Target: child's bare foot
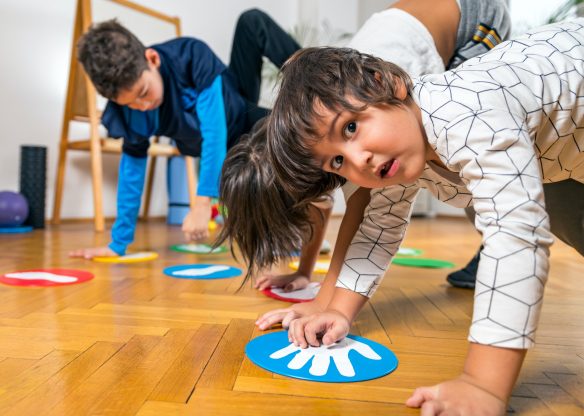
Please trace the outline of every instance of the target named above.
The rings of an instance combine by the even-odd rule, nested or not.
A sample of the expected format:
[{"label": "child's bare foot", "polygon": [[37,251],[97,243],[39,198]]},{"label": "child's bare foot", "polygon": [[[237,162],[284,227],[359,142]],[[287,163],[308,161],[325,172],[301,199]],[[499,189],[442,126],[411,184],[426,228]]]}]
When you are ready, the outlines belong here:
[{"label": "child's bare foot", "polygon": [[263,290],[275,286],[283,289],[284,292],[290,292],[306,288],[310,282],[310,278],[297,272],[283,275],[276,275],[269,273],[264,274],[256,279],[254,287],[260,290]]},{"label": "child's bare foot", "polygon": [[115,256],[119,255],[108,247],[98,247],[94,248],[79,249],[69,252],[69,257],[81,257],[87,259],[91,259],[95,257],[108,257]]}]

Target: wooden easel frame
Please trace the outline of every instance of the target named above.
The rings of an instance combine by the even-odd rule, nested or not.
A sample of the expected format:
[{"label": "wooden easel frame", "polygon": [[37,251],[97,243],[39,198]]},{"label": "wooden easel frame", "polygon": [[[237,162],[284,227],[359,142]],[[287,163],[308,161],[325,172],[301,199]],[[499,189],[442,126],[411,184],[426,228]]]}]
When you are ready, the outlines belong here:
[{"label": "wooden easel frame", "polygon": [[[121,140],[99,137],[99,128],[101,115],[97,108],[97,93],[93,85],[76,58],[76,44],[80,36],[89,29],[92,23],[91,0],[77,0],[73,38],[70,60],[69,76],[59,149],[52,223],[59,224],[61,219],[61,208],[65,177],[66,157],[68,150],[81,150],[90,152],[94,209],[94,227],[96,231],[103,231],[105,227],[103,208],[103,184],[102,153],[122,153],[122,144]],[[163,156],[170,157],[179,155],[178,150],[173,146],[159,143],[157,136],[150,146],[148,152],[151,157],[145,185],[146,189],[144,200],[143,218],[148,217],[156,160],[156,156]],[[181,35],[180,21],[179,17],[172,17],[126,0],[108,0],[114,3],[167,22],[175,26],[176,37]],[[71,121],[84,121],[90,124],[89,139],[69,141],[69,126]],[[193,207],[196,184],[196,180],[194,172],[194,159],[190,157],[185,157],[191,209]]]}]

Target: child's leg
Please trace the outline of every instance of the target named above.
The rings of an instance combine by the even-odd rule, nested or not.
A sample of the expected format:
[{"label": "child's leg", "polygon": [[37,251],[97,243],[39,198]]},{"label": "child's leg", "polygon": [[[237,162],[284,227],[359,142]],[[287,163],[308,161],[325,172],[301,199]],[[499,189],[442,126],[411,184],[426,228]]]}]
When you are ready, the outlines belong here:
[{"label": "child's leg", "polygon": [[259,98],[261,78],[262,60],[264,56],[279,67],[295,52],[300,48],[297,42],[279,26],[265,13],[257,9],[253,9],[243,13],[238,20],[235,31],[232,48],[229,69],[235,77],[242,95],[251,102],[257,104]]},{"label": "child's leg", "polygon": [[551,230],[553,234],[566,243],[574,248],[582,255],[584,255],[584,183],[583,183],[571,179],[554,183],[544,184],[544,189],[546,209],[550,217]]}]

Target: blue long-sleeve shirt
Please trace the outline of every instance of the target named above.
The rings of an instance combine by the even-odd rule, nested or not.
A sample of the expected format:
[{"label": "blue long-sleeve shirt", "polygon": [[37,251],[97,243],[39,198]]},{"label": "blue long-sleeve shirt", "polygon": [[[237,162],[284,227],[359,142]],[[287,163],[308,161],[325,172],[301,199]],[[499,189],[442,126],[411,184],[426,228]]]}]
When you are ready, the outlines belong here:
[{"label": "blue long-sleeve shirt", "polygon": [[109,248],[120,255],[124,255],[128,245],[133,241],[136,223],[140,206],[140,203],[144,185],[146,168],[147,158],[143,157],[136,157],[123,153],[120,162],[117,201],[117,215],[116,220],[112,229],[112,241],[109,245]]},{"label": "blue long-sleeve shirt", "polygon": [[196,195],[214,197],[219,197],[219,183],[222,166],[227,153],[227,137],[226,118],[222,93],[222,89],[221,76],[218,76],[210,87],[202,91],[197,101],[196,110],[200,117],[201,123],[200,127],[203,138],[200,165],[199,182]]},{"label": "blue long-sleeve shirt", "polygon": [[164,99],[160,107],[154,110],[143,112],[109,102],[102,118],[102,122],[112,137],[123,137],[124,141],[118,185],[118,213],[112,232],[112,242],[109,247],[118,254],[124,254],[127,246],[132,242],[143,190],[147,153],[150,137],[155,135],[173,138],[182,155],[201,156],[198,195],[212,197],[217,196],[220,172],[228,148],[235,143],[243,132],[245,121],[245,103],[235,87],[225,66],[203,42],[192,38],[180,38],[152,47],[159,53],[161,60],[160,72],[164,86]]}]

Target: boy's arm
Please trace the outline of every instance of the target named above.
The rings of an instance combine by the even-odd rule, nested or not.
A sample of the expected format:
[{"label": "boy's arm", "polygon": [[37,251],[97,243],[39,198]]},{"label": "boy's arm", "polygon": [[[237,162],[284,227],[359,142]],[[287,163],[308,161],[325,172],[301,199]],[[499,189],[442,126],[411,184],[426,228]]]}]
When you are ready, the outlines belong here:
[{"label": "boy's arm", "polygon": [[415,197],[420,189],[415,185],[398,185],[371,191],[371,200],[360,225],[349,246],[336,282],[332,276],[326,276],[330,280],[321,290],[320,301],[330,299],[324,312],[291,321],[289,328],[290,339],[297,345],[303,347],[320,345],[317,336],[322,333],[322,342],[328,345],[342,338],[348,334],[351,322],[365,303],[373,294],[379,285],[387,269],[405,234]]},{"label": "boy's arm", "polygon": [[293,312],[281,313],[278,317],[284,327],[290,326],[289,331],[292,341],[296,341],[301,347],[307,347],[309,343],[315,346],[319,345],[315,334],[326,332],[322,342],[328,345],[344,337],[348,331],[351,322],[369,298],[348,289],[336,287],[337,280],[344,262],[349,247],[363,219],[363,214],[367,205],[370,201],[370,189],[360,188],[348,199],[345,213],[340,226],[329,269],[318,293],[314,301],[292,306]]},{"label": "boy's arm", "polygon": [[296,304],[289,308],[273,310],[268,312],[260,317],[256,323],[259,329],[264,330],[275,324],[281,322],[284,327],[288,327],[292,320],[324,311],[327,307],[337,289],[335,286],[349,245],[359,227],[363,217],[363,213],[370,200],[370,190],[365,188],[360,188],[348,199],[346,210],[340,226],[329,269],[318,293],[316,297],[313,301],[304,303]]},{"label": "boy's arm", "polygon": [[470,343],[463,372],[463,378],[468,379],[468,382],[491,393],[500,399],[505,402],[510,396],[516,381],[527,350],[523,349],[516,349],[502,348],[474,343]]},{"label": "boy's arm", "polygon": [[[493,415],[505,415],[507,400],[511,393],[527,350],[502,348],[479,344],[471,343],[468,352],[463,372],[458,378],[444,382],[434,386],[417,388],[405,404],[410,407],[422,407],[422,413],[432,414],[454,412],[458,414],[483,414],[487,411]],[[435,413],[428,413],[432,409]]]},{"label": "boy's arm", "polygon": [[102,116],[102,124],[107,128],[109,137],[123,138],[122,153],[120,162],[117,195],[117,216],[112,231],[112,241],[109,246],[105,247],[88,248],[76,250],[68,254],[73,257],[83,257],[89,259],[98,256],[124,255],[126,247],[133,241],[135,226],[142,195],[150,135],[154,134],[158,123],[158,111],[142,112],[121,106],[112,101],[108,101]]},{"label": "boy's arm", "polygon": [[359,227],[363,218],[363,214],[366,207],[370,200],[370,189],[360,188],[347,200],[346,210],[341,222],[329,269],[323,282],[320,290],[315,300],[326,308],[332,298],[338,277],[349,246]]},{"label": "boy's arm", "polygon": [[208,223],[211,217],[211,197],[218,197],[220,175],[227,148],[227,125],[222,90],[222,76],[217,76],[211,85],[200,93],[197,100],[196,109],[199,120],[202,139],[202,148],[200,162],[200,173],[195,206],[183,221],[183,230],[187,239],[201,240],[208,237]]},{"label": "boy's arm", "polygon": [[302,247],[299,262],[298,272],[303,276],[310,278],[320,250],[330,215],[332,211],[332,207],[330,206],[322,207],[311,204],[310,209],[311,220],[313,224],[313,231],[311,240]]},{"label": "boy's arm", "polygon": [[[549,227],[549,217],[546,211],[539,161],[527,126],[518,124],[522,117],[500,109],[484,109],[478,114],[474,112],[461,115],[443,128],[449,136],[439,138],[440,149],[448,148],[445,158],[452,166],[458,167],[467,188],[472,191],[473,207],[477,214],[475,224],[483,236],[483,248],[478,268],[472,320],[468,341],[505,348],[523,349],[533,347],[549,269],[549,247],[554,240]],[[459,122],[466,117],[472,117],[472,131],[467,123]]]},{"label": "boy's arm", "polygon": [[[457,378],[434,386],[417,389],[407,403],[410,407],[438,406],[446,412],[454,410],[464,414],[481,414],[488,410],[493,414],[504,414],[505,406],[515,382],[527,348],[533,345],[548,272],[549,246],[552,242],[547,214],[545,209],[539,162],[534,151],[534,145],[525,126],[517,123],[522,118],[507,111],[484,109],[479,113],[462,114],[443,129],[449,136],[437,138],[440,149],[447,149],[444,159],[460,169],[460,176],[472,192],[474,209],[477,213],[476,225],[482,233],[484,246],[477,275],[473,316],[469,338],[471,342],[463,373]],[[473,118],[471,135],[468,125],[459,121],[468,116]]]},{"label": "boy's arm", "polygon": [[133,241],[138,214],[144,185],[147,160],[147,157],[136,157],[122,152],[119,170],[117,197],[117,214],[115,222],[112,229],[112,241],[108,247],[119,255],[124,255],[127,247]]},{"label": "boy's arm", "polygon": [[396,185],[371,191],[371,199],[356,233],[349,246],[340,272],[335,286],[356,292],[367,297],[371,297],[377,289],[387,270],[405,235],[414,202],[419,189],[418,183],[410,185]]}]

